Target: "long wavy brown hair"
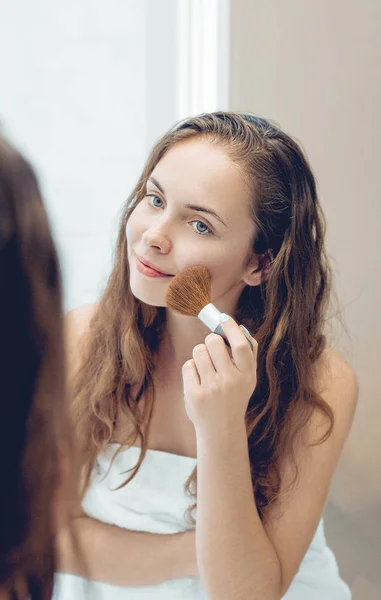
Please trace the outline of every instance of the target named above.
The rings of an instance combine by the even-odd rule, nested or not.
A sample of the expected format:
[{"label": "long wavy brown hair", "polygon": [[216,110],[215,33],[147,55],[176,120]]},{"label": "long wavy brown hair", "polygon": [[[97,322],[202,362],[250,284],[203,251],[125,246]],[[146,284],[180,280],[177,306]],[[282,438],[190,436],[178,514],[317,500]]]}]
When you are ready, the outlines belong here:
[{"label": "long wavy brown hair", "polygon": [[63,342],[63,313],[61,303],[61,285],[58,259],[35,175],[29,163],[4,139],[0,138],[0,401],[0,445],[2,490],[0,497],[0,596],[14,600],[50,600],[53,587],[53,577],[56,564],[55,538],[58,506],[64,506],[78,495],[79,466],[75,458],[75,446],[65,398],[65,372]]},{"label": "long wavy brown hair", "polygon": [[[252,115],[228,112],[205,113],[180,122],[157,142],[134,189],[126,202],[121,220],[114,267],[95,313],[86,339],[85,358],[73,384],[73,411],[85,464],[85,492],[90,480],[96,454],[112,440],[116,421],[122,415],[128,417],[133,432],[118,451],[140,439],[141,453],[137,464],[123,486],[137,474],[147,450],[147,429],[142,424],[150,421],[154,399],[153,373],[155,357],[165,325],[165,308],[147,305],[133,296],[129,283],[129,267],[126,248],[126,224],[135,207],[145,196],[147,179],[164,154],[177,143],[196,138],[203,139],[222,148],[243,174],[251,192],[251,215],[257,232],[251,249],[258,255],[263,274],[261,284],[256,287],[246,286],[241,295],[234,318],[249,329],[259,343],[257,385],[248,405],[246,421],[255,500],[261,519],[265,520],[269,506],[278,496],[281,485],[281,460],[286,456],[293,459],[296,480],[298,471],[295,456],[296,444],[315,410],[320,411],[327,424],[325,434],[316,443],[321,443],[331,434],[334,414],[314,386],[313,365],[327,345],[324,331],[331,294],[331,272],[324,244],[325,222],[317,194],[315,179],[308,162],[298,143],[272,123]],[[197,503],[197,467],[184,486],[195,501],[187,514],[194,524],[192,512]],[[131,393],[132,385],[138,385],[139,392],[134,400]]]}]

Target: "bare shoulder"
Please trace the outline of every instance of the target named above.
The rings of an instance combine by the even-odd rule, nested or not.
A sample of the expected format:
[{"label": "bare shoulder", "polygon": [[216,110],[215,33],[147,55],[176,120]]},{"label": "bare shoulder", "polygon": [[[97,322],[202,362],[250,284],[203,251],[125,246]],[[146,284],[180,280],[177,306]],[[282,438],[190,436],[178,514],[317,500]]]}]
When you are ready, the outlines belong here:
[{"label": "bare shoulder", "polygon": [[91,321],[96,312],[98,305],[94,303],[80,306],[68,312],[65,317],[65,322],[64,326],[66,355],[68,364],[69,373],[69,377],[76,371],[80,364],[83,351],[83,342],[86,334],[89,330]]},{"label": "bare shoulder", "polygon": [[73,345],[75,346],[86,331],[88,331],[91,320],[97,309],[98,304],[87,304],[76,308],[68,312],[65,317],[65,334],[66,342],[69,347]]},{"label": "bare shoulder", "polygon": [[357,405],[359,393],[359,386],[357,374],[350,364],[340,352],[331,348],[326,348],[315,364],[315,380],[316,390],[333,410],[338,428],[345,434],[351,425]]},{"label": "bare shoulder", "polygon": [[97,310],[98,304],[96,303],[82,305],[70,311],[65,315],[65,326],[68,331],[72,333],[79,330],[87,329],[91,320]]}]

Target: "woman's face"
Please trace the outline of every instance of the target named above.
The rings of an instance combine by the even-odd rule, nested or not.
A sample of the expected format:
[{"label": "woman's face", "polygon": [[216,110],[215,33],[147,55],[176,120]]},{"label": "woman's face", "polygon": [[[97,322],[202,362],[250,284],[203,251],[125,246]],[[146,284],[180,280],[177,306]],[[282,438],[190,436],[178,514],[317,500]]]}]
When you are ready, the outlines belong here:
[{"label": "woman's face", "polygon": [[236,303],[247,282],[253,285],[253,269],[257,264],[255,255],[251,267],[247,267],[247,257],[254,231],[254,224],[250,216],[249,192],[237,167],[220,147],[204,139],[195,139],[177,144],[168,151],[155,167],[147,183],[146,196],[136,207],[130,217],[126,227],[131,292],[139,299],[149,305],[166,306],[165,295],[172,277],[151,277],[141,271],[138,257],[151,264],[159,270],[172,276],[189,266],[202,264],[208,267],[212,276],[212,302],[225,306],[227,301]]}]

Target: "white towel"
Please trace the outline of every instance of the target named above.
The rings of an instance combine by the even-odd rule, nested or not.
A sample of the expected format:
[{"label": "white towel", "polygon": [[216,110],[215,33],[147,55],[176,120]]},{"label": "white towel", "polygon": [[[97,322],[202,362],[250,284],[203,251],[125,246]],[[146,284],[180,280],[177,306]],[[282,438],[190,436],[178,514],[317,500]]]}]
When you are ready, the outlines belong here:
[{"label": "white towel", "polygon": [[[105,452],[98,455],[90,487],[83,502],[83,508],[88,515],[104,522],[137,531],[166,534],[170,534],[188,530],[192,527],[184,520],[184,512],[192,500],[184,492],[184,484],[197,463],[196,459],[149,449],[137,474],[127,486],[113,492],[130,475],[125,472],[136,465],[141,448],[132,447],[121,451],[105,478],[110,462],[119,445],[110,443]],[[79,577],[66,574],[56,574],[53,600],[208,600],[199,578],[186,578],[168,581],[155,586],[123,587],[95,582],[89,582]],[[310,546],[290,587],[283,600],[350,600],[351,595],[348,587],[340,578],[336,561],[325,540],[323,524],[321,520]]]}]

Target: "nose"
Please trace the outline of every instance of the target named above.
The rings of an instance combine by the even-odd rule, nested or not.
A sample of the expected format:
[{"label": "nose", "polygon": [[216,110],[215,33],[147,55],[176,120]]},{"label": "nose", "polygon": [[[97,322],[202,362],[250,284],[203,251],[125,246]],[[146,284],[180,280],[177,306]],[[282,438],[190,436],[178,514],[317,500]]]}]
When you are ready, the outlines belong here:
[{"label": "nose", "polygon": [[172,247],[172,243],[166,231],[164,230],[162,225],[158,225],[148,228],[142,235],[142,239],[144,244],[146,248],[154,247],[158,249],[163,253],[168,253]]}]

